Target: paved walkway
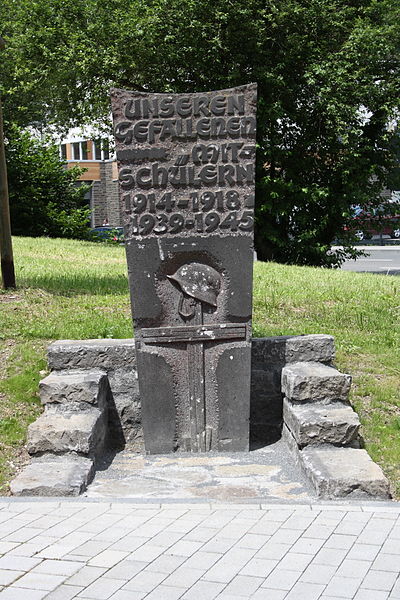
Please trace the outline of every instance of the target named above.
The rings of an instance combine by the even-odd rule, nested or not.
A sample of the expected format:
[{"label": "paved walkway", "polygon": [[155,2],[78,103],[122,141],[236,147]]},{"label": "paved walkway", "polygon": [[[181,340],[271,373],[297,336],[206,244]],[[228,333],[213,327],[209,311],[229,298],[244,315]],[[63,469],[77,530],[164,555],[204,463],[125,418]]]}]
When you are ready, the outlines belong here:
[{"label": "paved walkway", "polygon": [[338,599],[375,600],[400,599],[400,503],[381,503],[321,504],[317,503],[261,504],[181,504],[133,503],[129,501],[79,500],[54,501],[5,499],[0,501],[0,600],[38,600],[44,598],[55,600],[85,599],[89,600],[243,600],[247,598],[254,600],[331,600]]}]

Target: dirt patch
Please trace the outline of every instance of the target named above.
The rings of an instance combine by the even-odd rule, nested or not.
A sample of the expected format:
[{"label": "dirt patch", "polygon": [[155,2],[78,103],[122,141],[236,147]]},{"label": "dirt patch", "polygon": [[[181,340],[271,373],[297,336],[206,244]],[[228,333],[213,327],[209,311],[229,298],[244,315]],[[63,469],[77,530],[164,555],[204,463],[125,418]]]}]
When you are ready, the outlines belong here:
[{"label": "dirt patch", "polygon": [[0,294],[0,304],[1,302],[6,303],[17,302],[22,300],[22,295],[20,295],[4,293],[5,294]]}]

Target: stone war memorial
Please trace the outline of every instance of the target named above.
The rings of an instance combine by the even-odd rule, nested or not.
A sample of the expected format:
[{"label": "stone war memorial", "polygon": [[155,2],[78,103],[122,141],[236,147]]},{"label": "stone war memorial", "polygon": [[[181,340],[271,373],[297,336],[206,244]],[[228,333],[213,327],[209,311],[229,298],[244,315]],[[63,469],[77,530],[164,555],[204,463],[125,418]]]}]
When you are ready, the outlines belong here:
[{"label": "stone war memorial", "polygon": [[198,452],[213,450],[249,450],[249,432],[251,333],[256,111],[256,85],[248,85],[240,88],[204,94],[178,95],[132,93],[122,90],[112,90],[112,104],[129,276],[135,335],[145,449],[151,453],[172,452],[177,449]]},{"label": "stone war memorial", "polygon": [[118,471],[107,494],[129,493],[129,497],[146,498],[159,494],[172,498],[263,499],[270,497],[367,498],[390,498],[388,480],[362,447],[359,420],[349,401],[351,378],[334,367],[334,339],[328,335],[296,335],[251,339],[257,85],[250,84],[226,90],[183,94],[160,94],[111,89],[111,98],[134,332],[134,340],[64,340],[52,342],[48,350],[49,375],[39,383],[44,413],[29,426],[27,448],[32,461],[9,485],[14,495],[70,496],[102,494],[101,473],[113,473],[113,462],[119,462],[125,481]]}]

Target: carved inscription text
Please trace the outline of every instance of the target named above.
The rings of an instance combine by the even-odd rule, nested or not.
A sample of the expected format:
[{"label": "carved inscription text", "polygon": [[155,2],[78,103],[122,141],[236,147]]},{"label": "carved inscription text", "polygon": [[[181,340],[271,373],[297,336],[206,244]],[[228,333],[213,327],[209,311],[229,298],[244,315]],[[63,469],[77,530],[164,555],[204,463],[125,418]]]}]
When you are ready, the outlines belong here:
[{"label": "carved inscription text", "polygon": [[233,91],[208,93],[203,95],[151,95],[113,90],[112,95],[115,104],[121,107],[119,115],[114,115],[114,130],[119,168],[119,177],[127,237],[217,234],[243,235],[252,231],[254,224],[254,163],[256,122],[247,107],[248,96]]}]

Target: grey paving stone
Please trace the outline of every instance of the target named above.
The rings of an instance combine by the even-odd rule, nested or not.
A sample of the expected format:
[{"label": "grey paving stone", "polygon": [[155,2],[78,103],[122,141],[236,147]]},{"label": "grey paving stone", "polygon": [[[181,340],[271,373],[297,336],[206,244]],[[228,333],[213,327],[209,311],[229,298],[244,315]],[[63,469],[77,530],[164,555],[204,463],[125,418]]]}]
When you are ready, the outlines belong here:
[{"label": "grey paving stone", "polygon": [[400,597],[400,577],[399,577],[393,587],[391,591],[390,598],[393,599],[391,598],[398,600]]},{"label": "grey paving stone", "polygon": [[317,564],[312,564],[301,574],[300,581],[302,582],[327,585],[335,573],[336,571],[336,567],[332,566]]},{"label": "grey paving stone", "polygon": [[148,566],[148,562],[133,561],[129,560],[129,555],[128,558],[123,560],[113,567],[107,571],[107,577],[114,579],[119,579],[127,581],[134,577],[137,573],[141,572],[144,568]]},{"label": "grey paving stone", "polygon": [[279,565],[266,579],[261,587],[266,587],[268,588],[285,590],[289,591],[299,579],[301,575],[301,573],[297,571],[291,571],[279,568]]},{"label": "grey paving stone", "polygon": [[170,549],[166,547],[162,546],[155,546],[147,543],[129,554],[129,558],[135,560],[142,561],[150,563],[160,556],[164,553],[170,553]]},{"label": "grey paving stone", "polygon": [[328,548],[343,549],[349,550],[357,539],[357,537],[348,535],[340,534],[333,534],[325,543],[324,547]]},{"label": "grey paving stone", "polygon": [[123,581],[114,579],[110,579],[105,576],[99,578],[90,585],[83,590],[78,594],[78,598],[82,597],[97,600],[107,600],[114,593],[123,586]]},{"label": "grey paving stone", "polygon": [[361,578],[365,576],[371,567],[372,563],[371,561],[367,561],[350,559],[346,557],[340,566],[337,571],[337,576]]},{"label": "grey paving stone", "polygon": [[108,600],[142,600],[147,594],[146,592],[130,591],[118,590],[116,593],[111,596],[110,596]]},{"label": "grey paving stone", "polygon": [[281,525],[282,529],[289,529],[305,531],[313,522],[316,517],[314,514],[301,515],[295,514],[291,516]]},{"label": "grey paving stone", "polygon": [[40,533],[37,529],[30,527],[22,527],[17,530],[10,533],[10,534],[3,538],[4,541],[8,541],[25,542],[30,540],[36,536]]},{"label": "grey paving stone", "polygon": [[298,540],[301,535],[301,531],[297,530],[287,529],[279,529],[271,538],[271,542],[274,543],[293,544]]},{"label": "grey paving stone", "polygon": [[279,590],[267,588],[263,587],[256,591],[252,597],[251,595],[251,600],[283,600],[287,594],[287,590]]},{"label": "grey paving stone", "polygon": [[372,561],[375,559],[381,548],[379,545],[361,544],[360,545],[357,541],[348,552],[347,557],[349,559]]},{"label": "grey paving stone", "polygon": [[198,527],[186,534],[186,541],[198,541],[207,542],[217,534],[218,529],[209,527]]},{"label": "grey paving stone", "polygon": [[234,595],[229,593],[225,593],[223,590],[216,598],[215,600],[243,600],[243,596]]},{"label": "grey paving stone", "polygon": [[285,600],[305,600],[303,599],[312,600],[317,600],[320,596],[323,591],[325,586],[316,583],[312,583],[298,582],[292,589],[285,598]]},{"label": "grey paving stone", "polygon": [[40,558],[27,557],[10,555],[0,557],[0,570],[5,570],[9,569],[13,570],[28,571],[33,568],[37,566],[41,562]]},{"label": "grey paving stone", "polygon": [[327,565],[333,567],[338,567],[344,558],[347,554],[347,550],[344,550],[340,548],[327,548],[323,547],[312,559],[312,564],[321,565]]},{"label": "grey paving stone", "polygon": [[18,587],[31,589],[46,590],[51,591],[53,590],[64,582],[66,578],[65,576],[45,574],[43,573],[35,573],[31,572],[26,574],[18,580]]},{"label": "grey paving stone", "polygon": [[308,538],[302,537],[292,546],[291,551],[302,554],[310,554],[314,555],[324,544],[324,540],[316,538]]},{"label": "grey paving stone", "polygon": [[155,588],[162,582],[166,585],[168,585],[167,579],[165,573],[159,573],[147,571],[142,571],[136,575],[122,587],[123,590],[145,592],[149,593]]},{"label": "grey paving stone", "polygon": [[179,556],[175,556],[168,554],[161,554],[160,556],[150,563],[139,563],[145,565],[147,570],[154,571],[162,573],[170,574],[174,571],[184,562],[189,566],[186,557]]},{"label": "grey paving stone", "polygon": [[136,536],[133,534],[131,534],[109,546],[109,550],[116,550],[123,551],[132,552],[141,547],[145,544],[149,542],[149,538]]},{"label": "grey paving stone", "polygon": [[279,564],[279,568],[284,569],[303,572],[307,567],[312,560],[313,556],[309,554],[302,554],[290,551],[280,560]]},{"label": "grey paving stone", "polygon": [[102,576],[106,572],[106,568],[103,568],[85,565],[76,573],[71,577],[66,580],[67,585],[81,586],[85,587],[88,586]]},{"label": "grey paving stone", "polygon": [[391,590],[399,574],[399,570],[394,573],[389,571],[375,570],[371,569],[363,580],[362,585],[363,588],[371,590],[387,591]]},{"label": "grey paving stone", "polygon": [[105,550],[93,558],[89,561],[88,565],[93,566],[104,567],[108,567],[108,568],[112,567],[127,557],[129,553],[115,550]]},{"label": "grey paving stone", "polygon": [[303,537],[320,539],[327,540],[333,532],[335,528],[333,525],[331,526],[315,523],[314,523],[309,527],[307,528],[303,535]]},{"label": "grey paving stone", "polygon": [[341,523],[336,527],[334,532],[337,534],[358,535],[361,533],[366,526],[366,522],[357,522],[359,521],[350,522],[346,521]]},{"label": "grey paving stone", "polygon": [[163,584],[168,586],[177,587],[188,589],[204,575],[206,569],[199,569],[188,567],[184,563],[168,576],[164,573],[164,579]]},{"label": "grey paving stone", "polygon": [[250,597],[260,586],[263,582],[264,578],[260,577],[239,575],[234,577],[224,590],[224,593],[229,593],[234,595]]},{"label": "grey paving stone", "polygon": [[23,575],[24,575],[24,571],[10,570],[6,569],[8,570],[0,570],[0,584],[1,586],[5,586],[9,585]]},{"label": "grey paving stone", "polygon": [[174,555],[183,556],[189,557],[196,552],[203,546],[203,542],[189,541],[181,540],[176,543],[170,551],[170,554]]},{"label": "grey paving stone", "polygon": [[372,590],[368,590],[363,588],[361,588],[356,594],[354,597],[354,600],[387,600],[389,597],[389,592],[385,591]]},{"label": "grey paving stone", "polygon": [[[255,553],[255,549],[239,548],[234,548],[230,550],[205,574],[204,579],[217,582],[228,583],[234,576],[238,574],[251,559]],[[243,572],[240,574],[249,574]]]},{"label": "grey paving stone", "polygon": [[12,549],[9,553],[10,555],[15,556],[32,557],[47,547],[54,544],[56,538],[48,538],[39,536],[32,541],[27,543],[21,544]]},{"label": "grey paving stone", "polygon": [[[145,596],[146,600],[177,600],[182,597],[183,592],[182,588],[171,587],[169,586],[165,586],[161,584],[149,594]],[[130,598],[126,600],[132,600]]]},{"label": "grey paving stone", "polygon": [[267,577],[273,570],[277,565],[279,561],[275,559],[268,559],[254,557],[241,569],[240,573],[241,575],[256,576]]},{"label": "grey paving stone", "polygon": [[279,560],[288,553],[292,545],[271,542],[269,541],[259,550],[255,556],[256,558],[273,559]]},{"label": "grey paving stone", "polygon": [[[215,553],[198,551],[185,561],[185,566],[191,568],[195,568],[203,570],[208,570],[217,562],[222,558],[223,554],[219,554]],[[183,559],[186,557],[179,557],[171,556],[171,558],[178,558]],[[152,566],[150,564],[149,568]]]},{"label": "grey paving stone", "polygon": [[89,558],[96,556],[105,550],[109,547],[109,543],[104,541],[88,541],[83,544],[76,547],[73,551],[75,555],[79,556],[83,556]]},{"label": "grey paving stone", "polygon": [[71,576],[77,572],[78,570],[82,568],[82,563],[74,561],[56,560],[43,560],[39,565],[35,566],[31,572],[36,573],[43,573],[47,574],[60,575]]},{"label": "grey paving stone", "polygon": [[271,538],[267,535],[256,534],[252,533],[246,533],[239,541],[237,544],[238,547],[248,548],[259,549]]},{"label": "grey paving stone", "polygon": [[400,544],[399,540],[391,539],[387,539],[384,543],[382,547],[382,552],[386,554],[393,554],[400,555]]},{"label": "grey paving stone", "polygon": [[363,578],[355,579],[357,578],[347,578],[336,576],[334,576],[328,585],[325,590],[325,595],[341,598],[353,598],[353,597],[360,586]]},{"label": "grey paving stone", "polygon": [[83,589],[83,587],[66,585],[62,585],[56,589],[48,595],[46,596],[46,600],[70,600],[76,597]]},{"label": "grey paving stone", "polygon": [[187,591],[182,595],[182,600],[214,600],[218,595],[225,587],[225,583],[221,583],[206,581],[199,580]]},{"label": "grey paving stone", "polygon": [[[1,592],[0,596],[1,600],[21,600],[27,597],[27,590],[23,588],[19,587],[8,587]],[[46,590],[39,590],[29,589],[29,600],[41,600],[50,593]]]}]

